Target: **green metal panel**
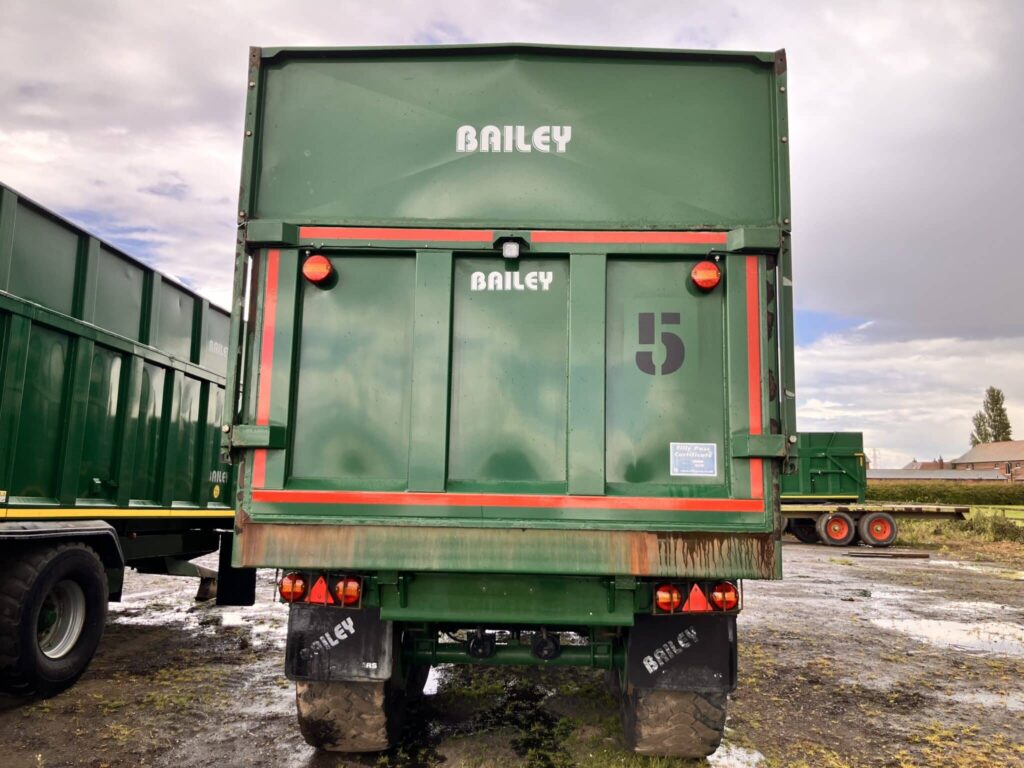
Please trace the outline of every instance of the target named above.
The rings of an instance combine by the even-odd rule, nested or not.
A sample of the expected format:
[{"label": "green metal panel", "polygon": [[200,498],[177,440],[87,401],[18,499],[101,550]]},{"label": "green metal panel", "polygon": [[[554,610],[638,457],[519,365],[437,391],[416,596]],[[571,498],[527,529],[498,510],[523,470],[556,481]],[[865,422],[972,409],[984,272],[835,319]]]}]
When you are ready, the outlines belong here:
[{"label": "green metal panel", "polygon": [[605,405],[606,399],[605,348],[607,259],[604,254],[575,254],[571,258],[568,317],[569,328],[568,417],[567,451],[568,493],[576,495],[599,495],[605,492]]},{"label": "green metal panel", "polygon": [[464,256],[456,259],[453,292],[451,403],[448,480],[449,490],[480,490],[506,487],[528,492],[564,492],[566,479],[567,308],[569,260],[524,258],[507,265],[499,256]]},{"label": "green metal panel", "polygon": [[447,448],[449,378],[451,350],[451,319],[452,253],[448,251],[424,251],[417,254],[416,272],[414,357],[412,374],[410,444],[408,486],[411,491],[443,491],[445,487]]},{"label": "green metal panel", "polygon": [[566,626],[629,625],[633,624],[634,604],[632,590],[616,590],[614,581],[596,578],[538,577],[523,579],[520,575],[488,574],[471,575],[419,573],[399,587],[382,586],[380,594],[382,619],[399,621],[465,622],[484,625],[489,622],[531,623]]},{"label": "green metal panel", "polygon": [[8,291],[10,274],[13,257],[15,223],[18,206],[18,197],[13,191],[0,185],[0,291]]},{"label": "green metal panel", "polygon": [[228,345],[230,322],[230,316],[220,308],[207,305],[199,361],[201,366],[221,376],[225,376],[228,360]]},{"label": "green metal panel", "polygon": [[187,360],[191,358],[192,339],[196,297],[163,280],[156,300],[158,317],[156,333],[151,336],[152,344],[170,354]]},{"label": "green metal panel", "polygon": [[[772,54],[721,54],[712,52],[599,50],[508,45],[392,50],[266,50],[259,72],[260,116],[250,174],[255,178],[255,206],[248,218],[309,222],[518,227],[719,227],[777,223],[780,203],[776,193],[782,174],[776,149],[775,60]],[[473,127],[478,151],[460,151],[458,133],[461,126]],[[497,128],[498,147],[491,152],[482,131],[486,125]],[[568,142],[554,140],[568,130]],[[523,133],[516,148],[516,127]]]},{"label": "green metal panel", "polygon": [[136,414],[137,430],[135,449],[134,469],[131,480],[132,488],[131,499],[155,502],[160,500],[163,458],[163,440],[167,427],[164,412],[166,370],[146,362],[142,367],[140,397]]},{"label": "green metal panel", "polygon": [[14,233],[13,260],[10,273],[9,292],[67,314],[72,312],[79,246],[79,238],[76,232],[60,224],[41,211],[23,203],[18,209]]},{"label": "green metal panel", "polygon": [[8,490],[11,497],[25,497],[56,500],[59,494],[59,460],[63,443],[66,406],[66,380],[69,370],[69,356],[71,340],[67,335],[41,326],[33,326],[29,337],[26,373],[21,406],[20,426],[14,455],[13,476]]},{"label": "green metal panel", "polygon": [[[628,495],[658,493],[657,486],[676,495],[729,496],[730,468],[724,458],[728,455],[726,405],[726,394],[722,386],[725,368],[723,335],[725,327],[724,290],[703,295],[688,277],[696,260],[670,260],[610,259],[608,266],[607,354],[606,477],[611,490]],[[670,473],[670,445],[674,443],[714,444],[719,458],[716,472],[708,476],[673,477]],[[651,373],[641,369],[637,356],[646,353]]]},{"label": "green metal panel", "polygon": [[59,463],[60,478],[58,499],[62,505],[73,505],[78,497],[79,478],[84,448],[94,343],[90,339],[76,338],[72,343],[70,354],[70,370],[65,385],[67,402]]},{"label": "green metal panel", "polygon": [[296,379],[292,475],[299,479],[327,481],[347,487],[405,488],[408,468],[413,326],[414,258],[405,257],[355,255],[334,259],[338,285],[326,290],[301,281],[301,340],[296,369],[305,372]]},{"label": "green metal panel", "polygon": [[204,435],[205,445],[201,467],[203,474],[200,485],[200,500],[207,504],[232,505],[231,467],[220,460],[220,425],[224,422],[225,392],[222,387],[208,385],[207,399],[206,428]]},{"label": "green metal panel", "polygon": [[140,328],[143,298],[144,268],[120,256],[109,248],[101,246],[98,258],[98,272],[96,305],[94,324],[128,338],[138,340]]},{"label": "green metal panel", "polygon": [[783,501],[821,501],[840,500],[864,502],[867,482],[863,446],[863,434],[858,432],[836,433],[817,433],[801,432],[799,438],[796,455],[796,472],[781,476],[781,490]]},{"label": "green metal panel", "polygon": [[124,371],[124,356],[97,344],[93,350],[84,435],[85,440],[78,480],[78,497],[84,499],[100,499],[111,501],[116,500],[117,482],[116,465],[120,454],[119,433],[121,414],[119,407],[122,399],[122,383]]},{"label": "green metal panel", "polygon": [[172,421],[171,428],[175,432],[172,438],[175,442],[174,462],[169,462],[167,471],[171,473],[172,481],[171,499],[175,502],[184,502],[190,504],[197,504],[197,489],[203,446],[201,439],[203,427],[200,421],[202,414],[202,389],[200,381],[183,375],[176,383],[179,393],[179,403],[176,423]]}]

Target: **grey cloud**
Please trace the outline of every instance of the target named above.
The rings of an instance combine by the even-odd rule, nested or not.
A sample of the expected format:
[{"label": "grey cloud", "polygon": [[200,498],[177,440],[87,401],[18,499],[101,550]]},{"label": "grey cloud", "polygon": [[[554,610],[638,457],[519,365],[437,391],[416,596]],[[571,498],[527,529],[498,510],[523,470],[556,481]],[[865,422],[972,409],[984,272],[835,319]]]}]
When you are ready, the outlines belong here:
[{"label": "grey cloud", "polygon": [[[800,307],[875,320],[871,332],[878,338],[1015,335],[1023,323],[1018,287],[1024,283],[1024,259],[1012,257],[1024,156],[1018,128],[1024,112],[1024,78],[1020,74],[1015,36],[1024,25],[1024,5],[1014,0],[928,3],[867,1],[846,3],[624,2],[599,6],[580,0],[552,4],[511,0],[499,6],[467,2],[370,4],[321,0],[162,4],[96,0],[61,4],[6,0],[0,45],[0,177],[50,205],[94,209],[121,224],[155,226],[168,240],[155,251],[162,267],[193,277],[200,289],[224,301],[230,276],[248,45],[389,45],[420,41],[511,40],[608,45],[788,49],[797,295]],[[189,194],[139,194],[161,190],[171,172]]]}]

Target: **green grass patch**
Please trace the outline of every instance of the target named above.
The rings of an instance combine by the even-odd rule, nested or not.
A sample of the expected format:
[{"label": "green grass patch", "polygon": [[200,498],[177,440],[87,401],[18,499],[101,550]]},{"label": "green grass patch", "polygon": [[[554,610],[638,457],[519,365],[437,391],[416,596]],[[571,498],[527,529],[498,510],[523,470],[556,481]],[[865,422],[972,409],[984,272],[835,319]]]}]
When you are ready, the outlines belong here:
[{"label": "green grass patch", "polygon": [[960,541],[989,542],[1007,542],[1024,543],[1024,527],[999,511],[982,508],[974,508],[969,518],[965,521],[913,519],[899,521],[899,543],[912,546],[937,545]]}]

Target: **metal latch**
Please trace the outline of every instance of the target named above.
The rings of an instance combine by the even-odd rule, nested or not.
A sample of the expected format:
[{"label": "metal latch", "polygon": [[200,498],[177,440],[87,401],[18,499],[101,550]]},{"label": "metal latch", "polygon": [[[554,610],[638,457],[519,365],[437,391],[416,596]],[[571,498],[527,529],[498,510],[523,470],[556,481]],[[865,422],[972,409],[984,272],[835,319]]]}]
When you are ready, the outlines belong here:
[{"label": "metal latch", "polygon": [[784,458],[787,454],[787,445],[786,436],[778,434],[752,435],[748,434],[733,434],[731,440],[732,458]]},{"label": "metal latch", "polygon": [[281,449],[286,448],[286,430],[284,426],[276,425],[235,425],[231,428],[229,440],[232,448],[258,448]]}]

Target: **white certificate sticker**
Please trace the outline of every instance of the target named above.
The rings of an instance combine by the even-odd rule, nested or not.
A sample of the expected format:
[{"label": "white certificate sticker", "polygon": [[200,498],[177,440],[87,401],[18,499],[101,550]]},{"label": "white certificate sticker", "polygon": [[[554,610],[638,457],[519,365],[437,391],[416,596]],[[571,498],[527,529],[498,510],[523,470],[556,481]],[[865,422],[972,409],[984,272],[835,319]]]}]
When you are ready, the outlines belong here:
[{"label": "white certificate sticker", "polygon": [[711,443],[670,443],[670,476],[717,477],[717,444]]}]

